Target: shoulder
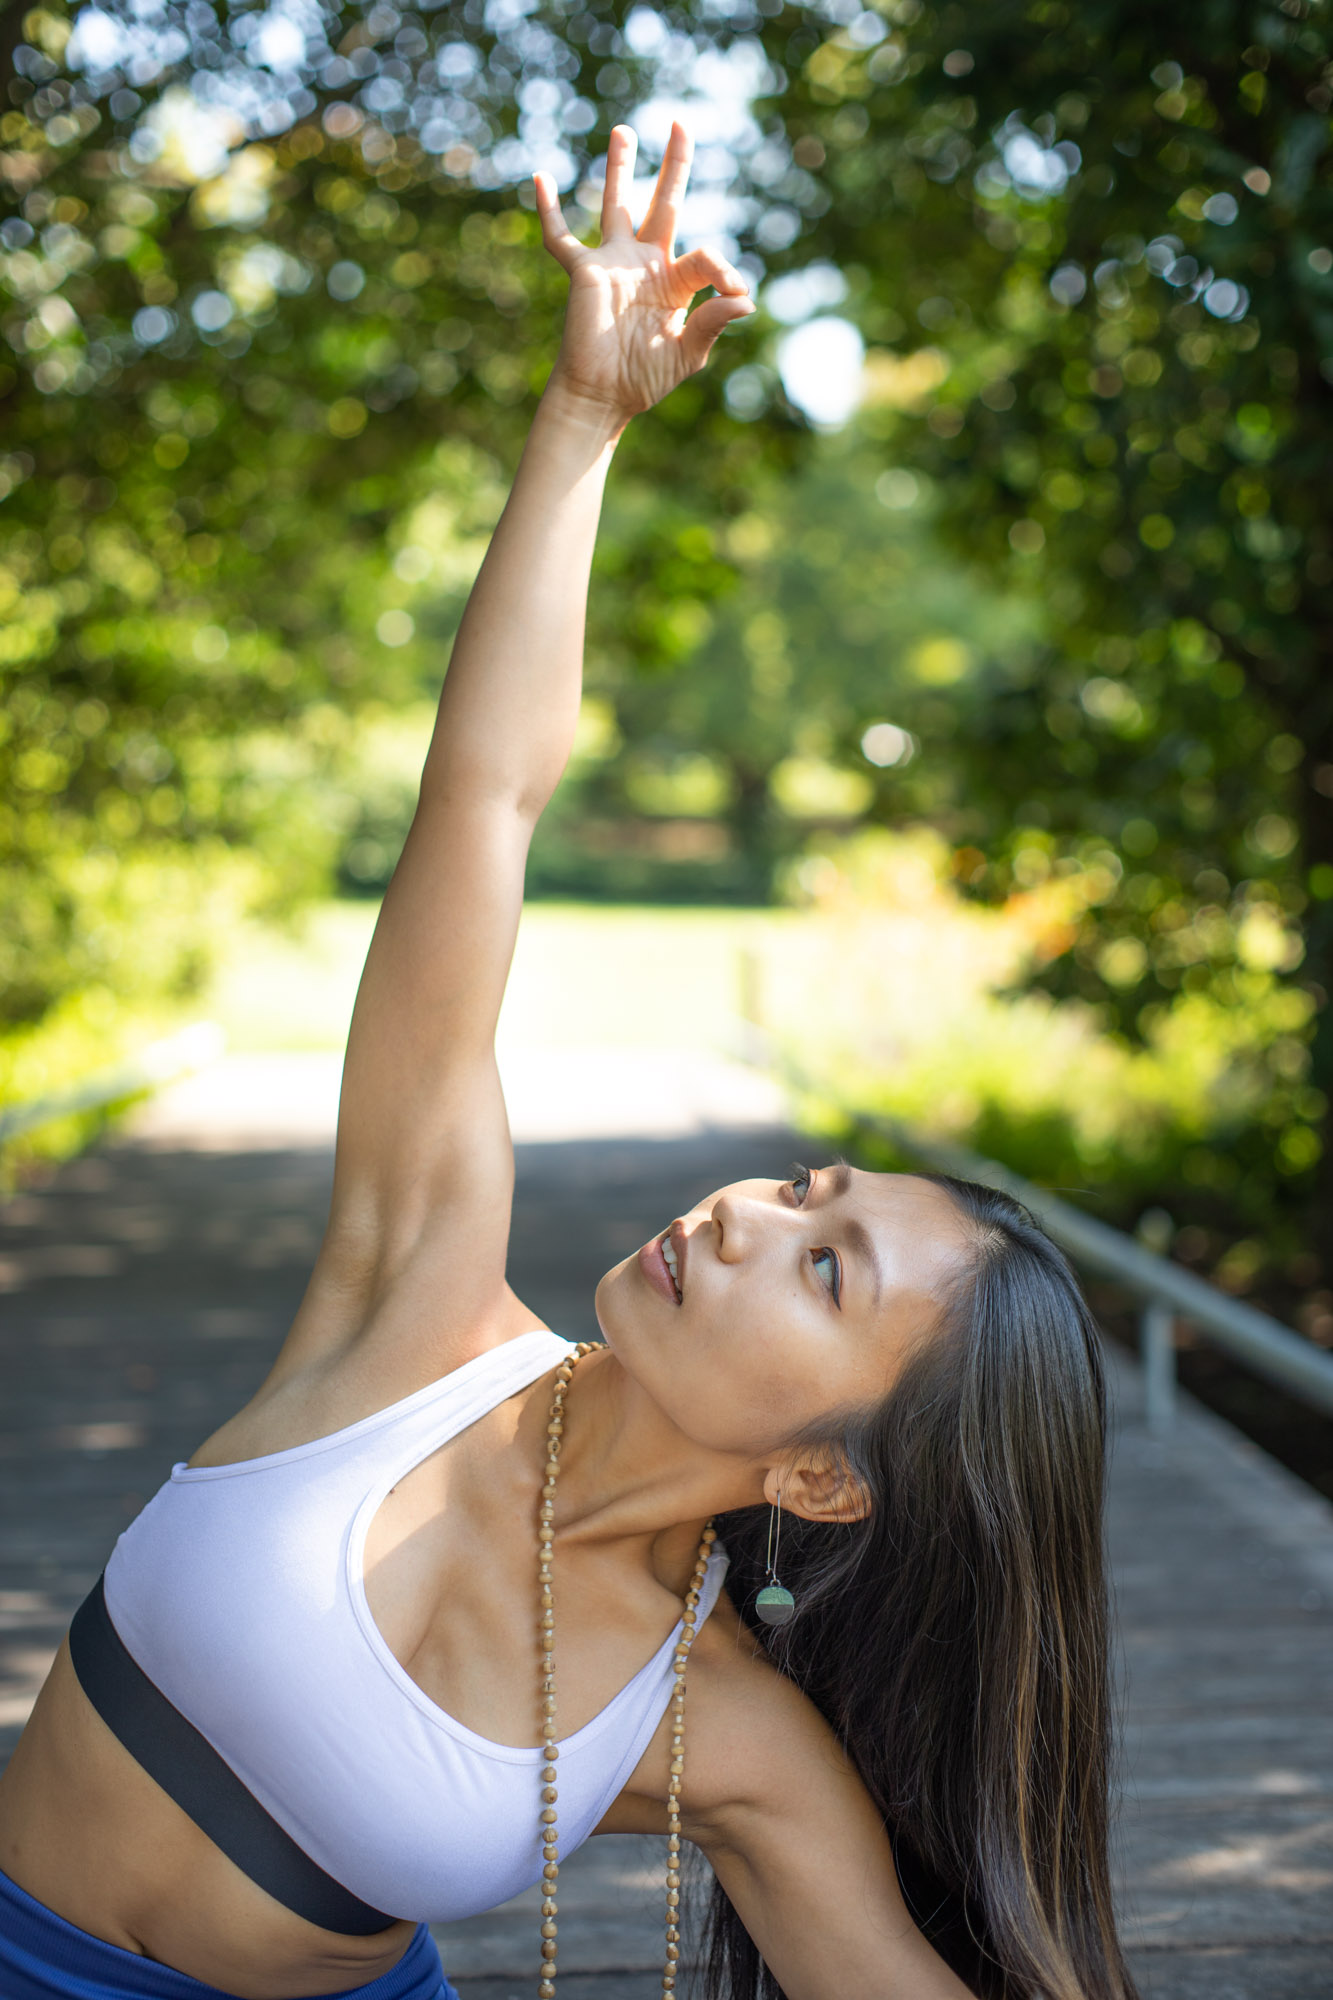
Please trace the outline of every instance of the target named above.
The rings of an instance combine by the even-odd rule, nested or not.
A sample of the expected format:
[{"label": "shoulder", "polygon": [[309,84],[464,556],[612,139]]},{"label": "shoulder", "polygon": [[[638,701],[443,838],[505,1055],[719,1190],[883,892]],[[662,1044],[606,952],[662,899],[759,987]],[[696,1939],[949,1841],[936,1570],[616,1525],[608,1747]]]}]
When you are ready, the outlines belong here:
[{"label": "shoulder", "polygon": [[693,1836],[706,1846],[705,1829],[719,1831],[733,1819],[753,1811],[767,1812],[790,1798],[793,1782],[819,1788],[858,1784],[843,1749],[823,1716],[797,1685],[776,1666],[724,1594],[695,1642],[688,1671],[686,1779],[683,1792],[689,1818],[699,1824]]},{"label": "shoulder", "polygon": [[[195,1468],[236,1463],[332,1437],[372,1416],[378,1416],[491,1355],[502,1369],[506,1350],[524,1335],[547,1334],[552,1351],[536,1357],[543,1372],[555,1366],[561,1352],[548,1328],[509,1292],[490,1321],[458,1330],[452,1341],[437,1334],[433,1344],[376,1340],[366,1333],[329,1352],[305,1354],[291,1338],[271,1372],[248,1403],[198,1447],[189,1464]],[[499,1399],[528,1392],[533,1378],[531,1368],[519,1363],[512,1388],[501,1381]]]}]

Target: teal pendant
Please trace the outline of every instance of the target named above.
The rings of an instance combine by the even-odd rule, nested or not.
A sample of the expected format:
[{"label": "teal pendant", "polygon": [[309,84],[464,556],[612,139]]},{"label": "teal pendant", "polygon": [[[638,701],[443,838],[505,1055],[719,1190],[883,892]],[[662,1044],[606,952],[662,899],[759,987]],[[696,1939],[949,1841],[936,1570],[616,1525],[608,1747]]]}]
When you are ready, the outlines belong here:
[{"label": "teal pendant", "polygon": [[791,1593],[784,1587],[778,1584],[771,1584],[762,1589],[756,1598],[756,1611],[759,1618],[764,1624],[775,1627],[785,1626],[795,1615],[795,1601]]}]

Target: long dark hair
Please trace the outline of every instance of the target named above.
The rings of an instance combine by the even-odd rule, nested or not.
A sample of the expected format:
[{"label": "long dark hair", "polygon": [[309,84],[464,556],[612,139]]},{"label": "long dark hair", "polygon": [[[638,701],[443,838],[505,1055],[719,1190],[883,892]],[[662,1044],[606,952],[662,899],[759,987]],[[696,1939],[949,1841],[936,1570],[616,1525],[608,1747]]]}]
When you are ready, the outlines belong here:
[{"label": "long dark hair", "polygon": [[[806,1692],[837,1732],[885,1820],[912,1915],[959,1977],[986,2000],[1135,2000],[1114,1927],[1107,1858],[1110,1715],[1103,1509],[1106,1397],[1098,1330],[1066,1260],[1025,1209],[1002,1192],[936,1175],[969,1224],[973,1252],[927,1336],[883,1402],[798,1440],[827,1446],[872,1496],[869,1516],[850,1526],[783,1520],[782,1580],[796,1597],[797,1616],[777,1633],[758,1626],[751,1607],[763,1581],[768,1508],[743,1509],[718,1521],[731,1561],[728,1593],[784,1671]],[[704,1985],[711,2000],[778,2000],[781,1992],[720,1886],[713,1886]]]}]

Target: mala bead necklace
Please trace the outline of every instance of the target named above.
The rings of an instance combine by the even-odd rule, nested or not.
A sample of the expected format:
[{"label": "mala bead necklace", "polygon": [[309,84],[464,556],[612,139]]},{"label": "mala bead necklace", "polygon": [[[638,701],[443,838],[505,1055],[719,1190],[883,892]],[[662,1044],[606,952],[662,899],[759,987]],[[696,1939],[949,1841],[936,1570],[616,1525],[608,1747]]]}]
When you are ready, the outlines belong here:
[{"label": "mala bead necklace", "polygon": [[[555,1501],[567,1389],[578,1361],[595,1348],[595,1343],[581,1343],[558,1367],[547,1424],[547,1458],[538,1525],[538,1568],[541,1647],[541,1705],[543,1744],[541,1831],[544,1857],[539,2000],[555,2000],[557,1963],[558,1876],[559,1872],[556,1695],[555,1691],[553,1561]],[[667,1805],[668,1823],[665,1954],[662,1976],[662,2000],[674,2000],[680,1954],[680,1794],[684,1768],[686,1667],[697,1627],[699,1600],[716,1531],[710,1521],[703,1533],[686,1599],[673,1659],[672,1718]]]}]

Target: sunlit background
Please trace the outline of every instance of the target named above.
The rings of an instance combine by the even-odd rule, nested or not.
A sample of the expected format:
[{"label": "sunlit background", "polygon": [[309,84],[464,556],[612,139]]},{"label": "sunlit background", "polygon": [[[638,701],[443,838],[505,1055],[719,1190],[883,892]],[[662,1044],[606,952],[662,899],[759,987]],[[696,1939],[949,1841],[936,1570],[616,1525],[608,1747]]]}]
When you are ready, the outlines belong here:
[{"label": "sunlit background", "polygon": [[[884,1110],[1005,1159],[1128,1227],[1152,1209],[1181,1258],[1333,1345],[1327,1150],[1333,886],[1333,568],[1325,489],[1333,451],[1333,162],[1327,19],[1300,0],[1208,16],[1114,5],[1093,30],[1064,6],[713,0],[663,9],[454,0],[445,5],[44,5],[5,13],[0,353],[0,1091],[11,1106],[63,1091],[184,1025],[215,1021],[237,1056],[336,1049],[373,911],[400,847],[449,644],[555,345],[563,279],[540,252],[527,176],[552,171],[575,229],[593,229],[607,130],[627,118],[639,133],[641,206],[674,116],[698,144],[684,240],[717,242],[747,271],[762,310],[621,449],[599,551],[578,749],[534,850],[520,992],[558,993],[551,1017],[516,1002],[509,1051],[670,1041],[802,1068],[808,1114],[836,1135],[851,1110]],[[5,1148],[11,1181],[88,1141],[92,1114],[46,1123]]]}]

